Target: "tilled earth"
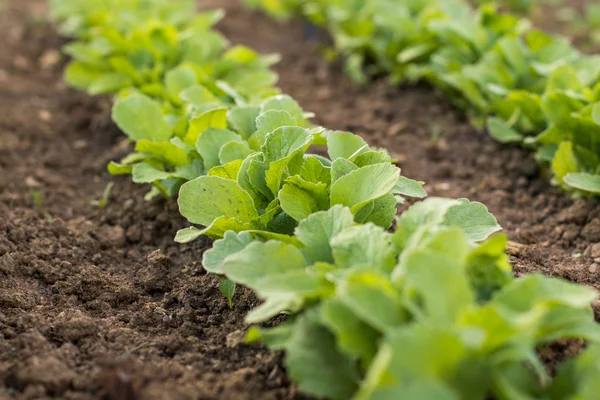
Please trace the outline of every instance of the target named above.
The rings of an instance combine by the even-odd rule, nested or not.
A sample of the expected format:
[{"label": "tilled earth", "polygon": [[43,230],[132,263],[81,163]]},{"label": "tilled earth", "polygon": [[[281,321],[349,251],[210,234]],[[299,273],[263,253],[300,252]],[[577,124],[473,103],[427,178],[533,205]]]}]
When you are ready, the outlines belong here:
[{"label": "tilled earth", "polygon": [[[110,98],[93,98],[67,88],[61,79],[65,61],[58,50],[64,42],[46,21],[43,0],[0,2],[0,398],[35,399],[301,399],[286,379],[279,355],[243,343],[245,313],[258,302],[248,291],[238,289],[233,310],[218,291],[218,278],[204,274],[200,264],[202,252],[211,245],[207,240],[181,246],[172,241],[176,230],[187,225],[173,202],[157,199],[149,202],[142,200],[147,188],[107,175],[105,164],[123,155],[128,145],[110,120]],[[600,243],[600,209],[597,201],[571,200],[550,185],[529,152],[496,144],[453,111],[445,97],[427,86],[391,87],[383,80],[360,88],[344,75],[338,64],[326,64],[315,39],[306,37],[304,27],[298,23],[280,25],[257,13],[246,11],[235,0],[202,0],[201,7],[223,7],[229,12],[219,27],[234,43],[248,44],[262,52],[279,52],[283,60],[277,67],[282,89],[299,101],[304,108],[317,113],[316,123],[361,134],[373,145],[387,147],[407,176],[424,181],[431,196],[465,197],[487,204],[513,242],[510,250],[517,274],[541,272],[600,288]],[[560,343],[543,352],[549,363],[577,350],[577,343]],[[115,182],[106,207],[93,205],[109,182]]]}]

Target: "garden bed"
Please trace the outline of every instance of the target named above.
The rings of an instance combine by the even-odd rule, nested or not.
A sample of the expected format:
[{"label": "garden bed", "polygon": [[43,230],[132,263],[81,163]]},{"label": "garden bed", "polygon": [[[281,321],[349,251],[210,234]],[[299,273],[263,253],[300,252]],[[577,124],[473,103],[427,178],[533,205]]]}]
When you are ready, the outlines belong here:
[{"label": "garden bed", "polygon": [[[0,133],[0,397],[11,395],[16,398],[123,399],[280,399],[301,398],[285,377],[279,356],[255,345],[245,345],[243,315],[258,302],[249,291],[238,290],[232,311],[218,289],[218,277],[205,274],[200,265],[201,253],[211,245],[207,239],[181,246],[172,240],[178,229],[186,226],[174,202],[157,199],[147,202],[142,198],[147,189],[107,174],[105,164],[126,154],[122,135],[110,120],[110,100],[93,97],[68,89],[62,79],[64,61],[58,54],[63,41],[45,21],[44,1],[0,3]],[[219,27],[232,42],[246,44],[262,52],[280,52],[283,60],[276,66],[282,89],[300,102],[304,109],[317,112],[317,123],[362,135],[372,145],[386,147],[407,176],[427,182],[425,187],[431,196],[466,197],[486,204],[512,240],[511,257],[517,274],[539,271],[600,289],[600,265],[593,262],[594,243],[600,242],[600,211],[597,201],[573,200],[548,184],[529,152],[499,145],[458,116],[443,96],[426,86],[392,88],[383,80],[361,88],[345,76],[338,65],[328,65],[300,24],[278,25],[262,15],[242,9],[236,1],[201,1],[202,7],[226,7],[227,15]],[[579,349],[577,343],[562,343],[545,354],[549,363]],[[116,182],[103,209],[93,205],[110,181]]]}]

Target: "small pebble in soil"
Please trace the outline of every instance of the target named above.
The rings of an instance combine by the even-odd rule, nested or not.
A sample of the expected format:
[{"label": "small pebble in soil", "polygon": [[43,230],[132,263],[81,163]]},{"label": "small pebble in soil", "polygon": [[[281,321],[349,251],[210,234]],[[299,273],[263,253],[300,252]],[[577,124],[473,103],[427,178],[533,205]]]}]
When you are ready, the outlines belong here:
[{"label": "small pebble in soil", "polygon": [[81,140],[77,140],[73,142],[73,148],[77,150],[80,150],[86,147],[87,147],[87,141],[82,139]]},{"label": "small pebble in soil", "polygon": [[38,60],[39,64],[42,69],[48,69],[54,67],[60,60],[61,56],[60,52],[54,49],[49,49],[42,54]]},{"label": "small pebble in soil", "polygon": [[245,343],[245,332],[242,330],[237,330],[230,333],[226,336],[226,343],[227,347],[232,348],[237,347],[242,344]]},{"label": "small pebble in soil", "polygon": [[443,183],[437,183],[432,186],[434,186],[434,190],[439,191],[446,191],[450,189],[450,185],[451,184],[442,182]]},{"label": "small pebble in soil", "polygon": [[52,114],[47,110],[43,109],[38,112],[38,115],[41,121],[42,120],[44,122],[49,122],[52,118]]},{"label": "small pebble in soil", "polygon": [[41,184],[34,178],[35,177],[30,176],[26,177],[25,182],[26,186],[30,188],[37,188],[41,187]]},{"label": "small pebble in soil", "polygon": [[589,246],[584,253],[584,255],[589,256],[595,259],[600,257],[600,243],[594,243]]}]

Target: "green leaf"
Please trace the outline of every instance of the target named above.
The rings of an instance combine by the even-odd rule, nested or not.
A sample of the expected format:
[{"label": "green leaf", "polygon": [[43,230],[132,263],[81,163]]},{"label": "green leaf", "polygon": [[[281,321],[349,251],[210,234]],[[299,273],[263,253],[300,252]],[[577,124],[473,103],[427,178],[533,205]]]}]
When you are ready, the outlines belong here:
[{"label": "green leaf", "polygon": [[267,135],[265,143],[262,147],[264,155],[264,160],[268,165],[265,177],[266,184],[272,194],[276,196],[279,191],[286,176],[293,175],[300,171],[303,161],[303,154],[312,142],[313,138],[304,128],[296,127],[282,127]]},{"label": "green leaf", "polygon": [[422,382],[412,382],[405,385],[400,385],[391,387],[379,388],[368,398],[375,400],[393,400],[397,399],[416,400],[459,400],[461,399],[449,385],[438,381],[424,381]]},{"label": "green leaf", "polygon": [[240,45],[236,45],[227,51],[223,56],[224,59],[236,61],[236,62],[246,64],[256,60],[260,56],[255,51],[245,46]]},{"label": "green leaf", "polygon": [[453,200],[438,198],[430,198],[412,206],[397,219],[397,229],[393,236],[393,240],[399,250],[413,242],[417,243],[424,238],[418,236],[414,240],[413,235],[420,230],[438,228],[443,226],[460,228],[472,242],[481,241],[493,233],[501,229],[493,215],[481,203],[471,202],[466,199]]},{"label": "green leaf", "polygon": [[180,93],[186,89],[191,87],[197,83],[197,77],[195,72],[191,68],[187,67],[180,67],[168,71],[165,75],[165,85],[167,90],[172,96],[179,97]]},{"label": "green leaf", "polygon": [[301,127],[280,127],[267,135],[265,142],[261,148],[265,156],[265,161],[269,162],[273,162],[292,156],[298,151],[304,151],[309,146],[313,139],[306,129]]},{"label": "green leaf", "polygon": [[264,157],[262,153],[255,153],[248,156],[242,163],[240,167],[237,179],[241,187],[249,193],[255,202],[257,208],[266,208],[273,199],[269,196],[270,192],[266,186],[266,183],[264,175],[267,167],[263,161]]},{"label": "green leaf", "polygon": [[203,253],[202,262],[203,268],[209,272],[219,274],[223,274],[222,264],[226,257],[242,250],[253,241],[252,235],[247,232],[236,233],[232,231],[227,231],[222,239],[215,241],[212,248]]},{"label": "green leaf", "polygon": [[243,160],[236,160],[221,166],[216,166],[211,169],[208,173],[209,176],[217,176],[228,179],[237,180],[238,174],[242,165]]},{"label": "green leaf", "polygon": [[567,65],[563,65],[553,71],[549,77],[547,82],[546,89],[548,92],[561,90],[564,91],[571,91],[574,93],[580,92],[583,90],[583,86],[577,76],[575,69],[571,66]]},{"label": "green leaf", "polygon": [[265,243],[255,242],[249,244],[242,250],[230,255],[223,260],[221,265],[223,270],[229,279],[249,287],[255,290],[261,290],[261,280],[277,275],[298,270],[304,270],[306,264],[300,251],[296,246],[276,241],[269,241]]},{"label": "green leaf", "polygon": [[215,176],[203,176],[186,183],[181,186],[178,202],[180,213],[191,222],[207,226],[211,225],[217,218],[222,217],[230,218],[245,223],[250,223],[258,219],[258,214],[255,208],[253,200],[247,192],[240,187],[238,183],[232,180]]},{"label": "green leaf", "polygon": [[306,155],[300,172],[300,177],[308,182],[317,183],[323,182],[328,186],[331,182],[331,171],[330,167],[325,166],[315,157],[310,155]]},{"label": "green leaf", "polygon": [[127,134],[132,140],[137,141],[147,139],[151,141],[162,142],[168,141],[171,136],[172,129],[166,120],[160,106],[157,102],[146,96],[138,93],[133,93],[126,97],[117,99],[113,107],[112,114],[113,120],[123,132]]},{"label": "green leaf", "polygon": [[494,294],[512,281],[512,265],[508,262],[508,257],[505,253],[506,245],[508,240],[505,235],[496,235],[484,242],[474,249],[468,256],[467,271],[471,285],[479,302],[489,301]]},{"label": "green leaf", "polygon": [[551,400],[572,399],[593,399],[600,389],[600,382],[597,378],[600,374],[600,345],[595,344],[590,346],[579,355],[576,359],[567,361],[558,371],[557,377],[547,391]]},{"label": "green leaf", "polygon": [[378,344],[381,334],[362,320],[347,307],[340,299],[333,298],[325,301],[321,308],[321,322],[335,334],[337,343],[341,350],[350,355],[361,359],[364,365],[368,365],[376,354],[378,349]]},{"label": "green leaf", "polygon": [[227,114],[227,118],[232,128],[246,140],[257,131],[257,118],[261,108],[257,106],[245,106],[243,107],[238,107],[230,109]]},{"label": "green leaf", "polygon": [[132,82],[131,78],[127,75],[120,73],[110,73],[106,74],[103,74],[91,83],[87,88],[88,93],[92,95],[97,95],[102,94],[113,93],[118,91],[124,88],[131,86]]},{"label": "green leaf", "polygon": [[[249,161],[246,173],[246,177],[250,187],[255,191],[259,193],[270,201],[274,199],[274,195],[267,185],[266,177],[266,173],[269,167],[269,163],[265,162],[263,153],[255,153],[246,158],[243,164],[238,177],[240,184],[242,184],[244,177],[242,172],[247,159]],[[244,189],[248,189],[244,185]]]},{"label": "green leaf", "polygon": [[294,321],[288,321],[271,328],[259,328],[254,326],[249,329],[246,336],[246,343],[254,343],[260,340],[272,350],[284,350],[287,344],[295,326]]},{"label": "green leaf", "polygon": [[203,230],[198,229],[194,227],[188,227],[190,228],[185,228],[178,230],[174,239],[175,242],[180,243],[187,243],[191,242],[195,240],[199,237],[203,235]]},{"label": "green leaf", "polygon": [[290,313],[299,311],[303,306],[303,301],[293,294],[283,294],[279,295],[271,295],[259,306],[248,313],[244,320],[246,324],[263,323],[285,312],[289,314]]},{"label": "green leaf", "polygon": [[70,63],[67,67],[65,71],[65,80],[69,85],[78,89],[86,90],[89,86],[103,75],[103,71],[88,67],[87,65],[77,61],[75,61]]},{"label": "green leaf", "polygon": [[562,305],[579,308],[588,307],[595,299],[597,295],[593,289],[558,279],[535,274],[525,276],[514,281],[501,292],[494,297],[493,301],[504,306],[520,312],[525,312],[530,310],[537,305],[543,302],[549,305]]},{"label": "green leaf", "polygon": [[335,161],[337,158],[350,159],[350,157],[354,155],[356,156],[369,150],[365,141],[359,136],[349,132],[335,131],[334,132],[330,132],[327,138],[328,153],[331,160]]},{"label": "green leaf", "polygon": [[318,184],[307,182],[301,186],[291,183],[284,184],[278,195],[280,205],[284,212],[297,221],[300,221],[317,212],[328,208],[329,205],[326,184],[322,183]]},{"label": "green leaf", "polygon": [[257,135],[260,143],[264,143],[266,136],[277,129],[286,126],[296,126],[298,125],[292,116],[287,111],[279,110],[270,110],[262,113],[256,118]]},{"label": "green leaf", "polygon": [[544,95],[542,103],[544,114],[549,122],[551,122],[564,129],[569,129],[573,127],[573,122],[572,113],[581,110],[584,105],[580,100],[570,97],[567,93],[560,91],[554,91]]},{"label": "green leaf", "polygon": [[501,119],[496,117],[489,117],[487,120],[487,124],[488,130],[491,136],[496,140],[502,143],[520,143],[524,140],[524,136],[519,133],[505,122]]},{"label": "green leaf", "polygon": [[[331,205],[340,204],[350,207],[352,212],[355,213],[363,206],[369,202],[385,195],[393,189],[399,177],[400,172],[398,168],[389,164],[376,164],[360,168],[345,175],[334,182],[331,187]],[[366,186],[364,182],[370,182]]]},{"label": "green leaf", "polygon": [[[244,106],[248,103],[244,97],[237,88],[241,86],[221,80],[217,80],[215,83],[215,86],[222,91],[232,99],[235,104],[240,106]],[[240,75],[245,75],[244,73],[239,71],[234,71],[234,74],[230,74],[234,76],[236,72]],[[231,76],[227,78],[231,81]]]},{"label": "green leaf", "polygon": [[504,56],[515,71],[520,75],[526,75],[529,69],[529,61],[527,58],[527,50],[519,38],[507,37],[498,42]]},{"label": "green leaf", "polygon": [[332,162],[331,169],[331,184],[335,183],[337,180],[351,172],[356,170],[359,168],[350,161],[342,158],[338,158]]},{"label": "green leaf", "polygon": [[346,277],[346,279],[337,286],[338,296],[346,306],[362,320],[380,332],[384,333],[395,327],[400,326],[408,320],[408,315],[401,303],[401,299],[397,290],[386,276],[374,271],[365,270],[355,272]]},{"label": "green leaf", "polygon": [[334,261],[330,244],[330,240],[339,233],[353,226],[354,222],[350,209],[337,205],[326,211],[320,211],[312,214],[300,222],[294,232],[296,236],[306,247],[301,250],[308,263],[311,264],[318,262],[327,262],[331,263]]},{"label": "green leaf", "polygon": [[295,122],[293,126],[303,126],[305,121],[304,114],[302,109],[294,99],[287,95],[279,95],[272,97],[263,102],[262,107],[263,112],[271,110],[285,111],[292,117]]},{"label": "green leaf", "polygon": [[407,178],[401,175],[395,185],[392,193],[416,198],[423,198],[427,196],[427,192],[423,188],[423,183]]},{"label": "green leaf", "polygon": [[353,157],[355,165],[359,167],[381,163],[391,163],[391,158],[386,150],[369,150],[365,151],[361,151],[360,154]]},{"label": "green leaf", "polygon": [[131,174],[133,170],[133,166],[131,165],[125,165],[117,163],[113,161],[112,161],[108,164],[107,168],[108,172],[112,175],[126,175]]},{"label": "green leaf", "polygon": [[[421,314],[436,321],[445,322],[453,322],[460,312],[473,304],[474,297],[466,272],[466,258],[469,246],[466,239],[456,228],[439,232],[433,238],[428,247],[408,250],[402,257],[402,266],[404,273],[404,282],[407,290],[418,294],[418,300],[410,307],[416,315]],[[440,251],[435,248],[441,245],[446,249]]]},{"label": "green leaf", "polygon": [[596,103],[593,107],[592,113],[592,117],[595,123],[599,125],[600,125],[600,102],[598,103]]},{"label": "green leaf", "polygon": [[[458,373],[459,366],[467,358],[468,352],[458,333],[450,328],[428,324],[414,324],[399,329],[388,336],[387,341],[391,354],[389,360],[389,371],[396,379],[397,384],[403,387],[419,382],[442,381],[452,378],[452,373]],[[453,397],[444,396],[443,400]],[[486,396],[478,396],[472,398],[482,398]]]},{"label": "green leaf", "polygon": [[195,146],[199,136],[208,128],[227,129],[227,108],[216,108],[204,112],[201,114],[193,118],[189,122],[189,127],[184,139],[184,143],[190,146]]},{"label": "green leaf", "polygon": [[144,163],[134,165],[132,172],[132,178],[133,182],[138,183],[150,183],[170,178],[172,174],[155,168],[148,164]]},{"label": "green leaf", "polygon": [[201,231],[201,235],[202,234],[213,239],[218,239],[223,238],[227,231],[232,231],[236,232],[249,231],[255,228],[255,224],[250,222],[244,222],[237,219],[224,216],[221,216],[214,220],[211,224]]},{"label": "green leaf", "polygon": [[204,86],[196,84],[191,86],[180,92],[179,97],[184,101],[198,108],[206,106],[208,104],[219,104],[219,99],[213,93]]},{"label": "green leaf", "polygon": [[186,152],[194,151],[196,149],[192,146],[190,146],[186,144],[182,141],[180,137],[174,136],[176,137],[173,137],[168,141],[178,148]]},{"label": "green leaf", "polygon": [[274,240],[293,245],[300,248],[304,246],[296,237],[291,235],[273,232],[262,230],[253,229],[248,231],[257,238],[261,238],[267,240]]},{"label": "green leaf", "polygon": [[397,55],[397,61],[402,64],[409,62],[426,54],[431,50],[430,45],[425,43],[422,43],[406,48]]},{"label": "green leaf", "polygon": [[219,151],[218,156],[219,161],[221,164],[225,164],[239,160],[240,162],[253,152],[248,145],[247,142],[239,141],[231,141],[233,142],[228,142],[222,145]]},{"label": "green leaf", "polygon": [[445,215],[444,225],[450,227],[455,227],[460,228],[462,232],[466,234],[469,239],[474,242],[482,241],[488,237],[493,233],[502,229],[498,224],[496,219],[483,204],[476,202],[471,202],[466,199],[458,199],[459,204],[451,207]]},{"label": "green leaf", "polygon": [[219,291],[228,299],[228,303],[230,310],[233,306],[233,304],[232,300],[235,293],[236,283],[228,279],[224,278],[222,278],[219,287]]},{"label": "green leaf", "polygon": [[302,391],[311,395],[328,398],[334,400],[345,400],[350,399],[357,388],[360,378],[354,362],[352,358],[340,351],[336,345],[334,336],[325,328],[305,315],[298,318],[291,336],[286,346],[287,354],[285,364],[290,376],[299,386]]},{"label": "green leaf", "polygon": [[[311,268],[275,274],[271,274],[261,279],[256,284],[255,290],[260,297],[266,298],[270,301],[277,299],[287,298],[293,300],[285,307],[291,307],[287,310],[293,312],[303,307],[305,298],[317,297],[323,293],[328,293],[331,287],[330,283],[327,282],[322,273],[317,270]],[[280,308],[281,311],[286,308]]]},{"label": "green leaf", "polygon": [[409,245],[409,242],[418,230],[424,227],[433,226],[438,226],[442,224],[446,214],[450,208],[460,204],[455,200],[440,198],[428,198],[421,202],[415,204],[401,214],[397,220],[396,231],[393,235],[393,240],[399,250]]},{"label": "green leaf", "polygon": [[559,182],[562,182],[564,177],[568,174],[573,173],[579,172],[579,164],[573,150],[573,143],[565,141],[561,143],[556,152],[553,159],[552,164],[552,170]]},{"label": "green leaf", "polygon": [[563,178],[563,182],[569,186],[573,188],[596,194],[600,194],[600,175],[595,175],[584,173],[567,173]]},{"label": "green leaf", "polygon": [[208,128],[199,135],[196,144],[196,148],[203,160],[205,169],[208,170],[220,164],[219,154],[221,149],[226,143],[231,142],[242,141],[241,137],[234,132],[224,129]]},{"label": "green leaf", "polygon": [[331,245],[333,256],[337,266],[344,268],[348,268],[355,265],[368,265],[373,269],[390,272],[396,263],[396,253],[391,240],[391,235],[382,228],[372,224],[358,225],[347,228],[335,236],[331,240]]},{"label": "green leaf", "polygon": [[176,167],[173,173],[173,177],[177,177],[185,180],[186,181],[192,180],[198,178],[198,177],[206,174],[206,170],[205,172],[202,161],[198,159],[194,159],[188,164]]},{"label": "green leaf", "polygon": [[365,224],[371,222],[378,226],[387,230],[392,226],[395,215],[396,217],[398,203],[396,198],[393,194],[389,193],[367,204],[360,209],[355,216],[356,222]]},{"label": "green leaf", "polygon": [[157,142],[144,139],[136,141],[135,151],[142,153],[151,154],[159,157],[163,161],[175,166],[183,166],[189,164],[189,160],[187,154],[187,152],[181,149],[171,142]]}]

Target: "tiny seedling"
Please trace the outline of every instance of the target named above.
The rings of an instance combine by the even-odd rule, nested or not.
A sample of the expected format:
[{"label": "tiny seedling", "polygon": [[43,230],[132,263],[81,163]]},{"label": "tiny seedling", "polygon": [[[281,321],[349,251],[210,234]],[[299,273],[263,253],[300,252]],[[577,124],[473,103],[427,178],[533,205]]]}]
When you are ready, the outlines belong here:
[{"label": "tiny seedling", "polygon": [[47,220],[52,220],[52,217],[50,213],[46,210],[45,209],[45,199],[43,194],[41,190],[39,189],[30,189],[30,194],[34,204],[34,208],[38,211],[42,213]]},{"label": "tiny seedling", "polygon": [[219,285],[219,289],[222,294],[227,298],[229,307],[231,310],[233,307],[233,302],[232,300],[235,294],[236,284],[232,281],[228,279],[224,278],[222,278]]},{"label": "tiny seedling", "polygon": [[100,199],[92,201],[92,205],[102,208],[106,206],[108,203],[110,196],[111,191],[114,185],[114,184],[111,180],[106,186]]}]

